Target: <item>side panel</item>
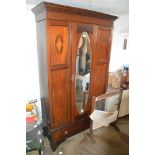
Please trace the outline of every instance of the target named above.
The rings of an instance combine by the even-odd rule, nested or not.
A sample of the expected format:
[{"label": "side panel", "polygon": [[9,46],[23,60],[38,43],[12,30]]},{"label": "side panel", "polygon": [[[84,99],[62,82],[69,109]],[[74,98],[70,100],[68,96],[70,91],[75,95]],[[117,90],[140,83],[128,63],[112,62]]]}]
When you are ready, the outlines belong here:
[{"label": "side panel", "polygon": [[49,21],[49,25],[48,32],[49,39],[50,63],[50,85],[49,85],[51,92],[51,114],[52,122],[51,126],[52,130],[56,128],[61,128],[69,124],[70,122],[70,56],[69,35],[69,27],[67,22],[55,21]]},{"label": "side panel", "polygon": [[47,56],[46,39],[46,20],[42,20],[42,21],[36,23],[37,33],[37,43],[38,61],[39,76],[40,90],[40,94],[41,100],[42,110],[43,126],[46,126],[48,124],[49,127],[50,125],[50,107],[49,100],[48,83],[48,69]]},{"label": "side panel", "polygon": [[95,92],[95,96],[101,95],[101,94],[106,92],[107,83],[108,75],[109,61],[110,55],[111,37],[111,31],[109,30],[107,30],[99,26],[97,28],[97,36],[96,45],[95,62]]}]

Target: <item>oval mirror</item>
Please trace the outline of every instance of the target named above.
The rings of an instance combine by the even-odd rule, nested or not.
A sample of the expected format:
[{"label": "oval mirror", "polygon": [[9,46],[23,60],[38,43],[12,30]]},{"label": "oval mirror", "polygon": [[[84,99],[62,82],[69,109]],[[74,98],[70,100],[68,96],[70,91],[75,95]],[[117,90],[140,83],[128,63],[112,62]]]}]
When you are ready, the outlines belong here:
[{"label": "oval mirror", "polygon": [[83,32],[80,37],[77,50],[76,63],[76,74],[75,79],[76,97],[76,105],[79,113],[82,114],[84,111],[88,101],[89,88],[90,82],[90,76],[91,58],[91,52],[90,39],[87,32]]}]

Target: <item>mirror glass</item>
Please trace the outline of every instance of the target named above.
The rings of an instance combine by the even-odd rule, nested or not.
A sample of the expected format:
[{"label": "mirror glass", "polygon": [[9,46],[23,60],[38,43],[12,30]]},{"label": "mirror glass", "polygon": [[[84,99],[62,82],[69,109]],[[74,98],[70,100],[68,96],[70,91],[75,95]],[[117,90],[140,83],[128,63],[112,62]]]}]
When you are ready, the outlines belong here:
[{"label": "mirror glass", "polygon": [[87,32],[83,32],[80,37],[78,44],[77,50],[76,63],[76,72],[75,79],[76,97],[76,105],[79,113],[82,114],[84,111],[88,101],[89,88],[90,82],[90,76],[91,58],[91,52],[90,39]]},{"label": "mirror glass", "polygon": [[97,110],[109,112],[113,112],[117,111],[120,99],[120,95],[113,95],[115,96],[106,97],[108,98],[96,101],[96,104],[94,109]]}]

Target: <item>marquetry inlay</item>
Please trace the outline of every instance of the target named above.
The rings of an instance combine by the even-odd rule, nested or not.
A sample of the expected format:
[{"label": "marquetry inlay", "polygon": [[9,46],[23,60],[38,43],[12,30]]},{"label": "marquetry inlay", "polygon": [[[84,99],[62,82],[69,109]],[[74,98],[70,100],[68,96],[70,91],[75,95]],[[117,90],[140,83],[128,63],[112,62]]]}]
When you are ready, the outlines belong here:
[{"label": "marquetry inlay", "polygon": [[55,45],[57,53],[60,54],[62,53],[63,49],[63,40],[62,35],[58,34],[56,37],[55,41]]}]

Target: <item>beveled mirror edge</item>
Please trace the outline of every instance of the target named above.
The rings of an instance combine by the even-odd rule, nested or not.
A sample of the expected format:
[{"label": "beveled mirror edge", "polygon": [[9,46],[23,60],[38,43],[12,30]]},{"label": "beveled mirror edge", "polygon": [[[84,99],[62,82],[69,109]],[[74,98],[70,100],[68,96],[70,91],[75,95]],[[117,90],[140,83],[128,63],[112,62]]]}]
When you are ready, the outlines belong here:
[{"label": "beveled mirror edge", "polygon": [[[78,43],[79,46],[79,42],[80,40],[82,35],[86,35],[86,36],[88,39],[87,46],[89,46],[88,49],[89,47],[90,61],[90,66],[89,75],[90,73],[89,80],[88,95],[87,102],[83,105],[85,105],[82,112],[79,111],[77,104],[77,101],[76,98],[77,100],[76,95],[76,78],[75,81],[75,90],[74,88],[75,92],[75,99],[77,110],[80,115],[84,114],[87,108],[90,94],[90,88],[92,87],[90,87],[92,79],[91,81],[92,77],[91,76],[92,60],[92,51],[91,40],[89,36],[89,33],[87,31],[83,31],[80,36],[78,40],[79,40]],[[77,57],[77,52],[76,54],[76,59]]]}]

